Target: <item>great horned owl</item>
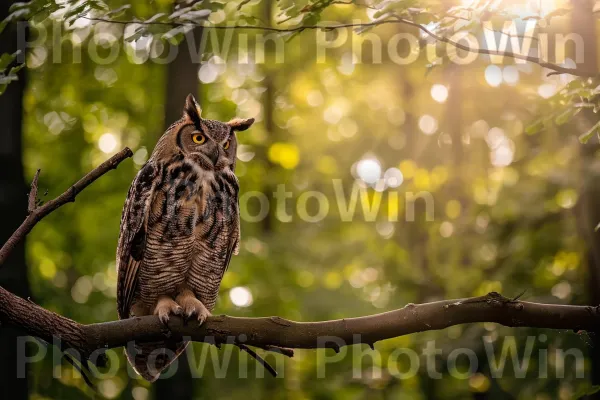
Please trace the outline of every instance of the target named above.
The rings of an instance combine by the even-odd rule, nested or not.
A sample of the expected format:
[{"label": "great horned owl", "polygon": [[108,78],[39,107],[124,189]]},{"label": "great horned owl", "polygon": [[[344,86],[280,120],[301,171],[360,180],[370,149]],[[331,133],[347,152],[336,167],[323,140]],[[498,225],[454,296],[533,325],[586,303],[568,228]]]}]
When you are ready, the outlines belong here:
[{"label": "great horned owl", "polygon": [[[182,118],[170,126],[160,139],[147,163],[141,168],[129,190],[122,214],[117,252],[117,268],[118,272],[117,301],[118,314],[121,319],[137,316],[156,314],[165,325],[171,313],[186,318],[196,317],[202,323],[208,317],[215,304],[221,280],[233,254],[238,254],[240,235],[238,196],[238,181],[234,173],[235,169],[237,142],[235,132],[248,129],[255,119],[236,119],[226,123],[201,118],[201,110],[193,96],[189,95],[186,100]],[[187,341],[138,343],[126,349],[127,358],[136,371],[148,381],[155,381],[159,375],[186,347]]]}]

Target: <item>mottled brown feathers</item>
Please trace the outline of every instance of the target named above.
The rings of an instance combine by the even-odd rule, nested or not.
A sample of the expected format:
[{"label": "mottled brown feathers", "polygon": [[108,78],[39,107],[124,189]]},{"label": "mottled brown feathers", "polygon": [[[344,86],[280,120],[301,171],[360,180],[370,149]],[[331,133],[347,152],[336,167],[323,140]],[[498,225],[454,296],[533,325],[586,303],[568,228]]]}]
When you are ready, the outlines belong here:
[{"label": "mottled brown feathers", "polygon": [[254,118],[243,119],[237,118],[232,120],[227,123],[234,131],[244,131],[248,129],[254,122]]},{"label": "mottled brown feathers", "polygon": [[183,114],[183,118],[191,121],[198,127],[200,126],[201,114],[202,111],[200,106],[197,102],[193,95],[189,94],[186,99],[186,101]]},{"label": "mottled brown feathers", "polygon": [[[214,307],[222,277],[233,255],[238,253],[240,234],[238,199],[239,189],[235,171],[237,141],[233,131],[246,129],[253,123],[252,119],[226,123],[202,119],[200,107],[191,95],[186,100],[182,119],[174,123],[162,136],[149,160],[138,173],[131,186],[124,206],[117,255],[118,282],[117,287],[118,314],[121,319],[139,315],[157,314],[164,322],[170,312],[178,312],[177,300],[185,302],[187,312],[202,321]],[[137,344],[127,351],[130,362],[145,379],[152,380],[185,348],[185,342],[171,343],[161,342],[149,344]],[[149,364],[158,357],[150,355],[155,351],[164,355],[153,365]],[[157,307],[159,297],[164,300],[161,307]]]}]

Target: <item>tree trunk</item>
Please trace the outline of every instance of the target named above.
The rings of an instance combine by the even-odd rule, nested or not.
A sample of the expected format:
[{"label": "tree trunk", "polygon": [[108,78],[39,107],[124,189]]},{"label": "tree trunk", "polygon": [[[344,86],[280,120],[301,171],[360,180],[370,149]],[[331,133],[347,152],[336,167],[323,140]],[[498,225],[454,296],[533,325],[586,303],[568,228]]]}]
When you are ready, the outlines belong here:
[{"label": "tree trunk", "polygon": [[[165,131],[173,122],[181,118],[186,97],[190,93],[194,95],[200,103],[198,72],[201,60],[200,45],[202,34],[202,28],[195,28],[179,46],[177,55],[174,61],[168,64],[168,71],[164,115],[165,113],[164,127]],[[155,385],[155,400],[189,400],[194,398],[194,381],[192,377],[186,352],[180,356],[176,373],[168,379],[159,379]]]},{"label": "tree trunk", "polygon": [[[588,274],[587,283],[589,304],[600,305],[600,233],[595,229],[600,220],[600,177],[595,156],[600,148],[596,140],[591,140],[587,145],[581,145],[581,160],[582,186],[580,190],[580,199],[577,210],[578,226],[587,248]],[[585,60],[577,67],[587,71],[598,71],[596,28],[596,18],[593,12],[594,0],[572,0],[573,9],[572,20],[572,32],[582,37],[585,48]],[[590,354],[592,366],[592,385],[600,385],[600,339],[593,336],[593,345],[590,349]],[[576,132],[586,132],[599,118],[592,112],[584,111],[577,116],[574,122]],[[594,399],[600,399],[600,393],[588,397]],[[570,132],[562,132],[566,135]]]},{"label": "tree trunk", "polygon": [[[2,126],[0,133],[0,208],[3,212],[4,217],[0,226],[0,243],[4,243],[19,226],[26,216],[28,189],[23,178],[22,149],[23,95],[25,87],[24,72],[20,72],[19,81],[11,83],[4,94],[0,98],[0,119]],[[24,334],[15,328],[5,327],[0,327],[0,354],[2,358],[0,365],[0,390],[4,391],[10,387],[12,399],[28,399],[27,377],[17,378],[17,351],[17,337]],[[0,286],[12,292],[21,297],[27,298],[30,294],[25,258],[24,243],[19,243],[5,263],[0,267]],[[17,26],[9,26],[0,36],[0,54],[7,53],[14,53],[17,49]],[[0,21],[8,16],[8,9],[13,2],[9,1],[0,4]]]},{"label": "tree trunk", "polygon": [[195,28],[191,34],[186,35],[186,40],[180,43],[176,57],[168,66],[165,108],[164,110],[165,116],[164,126],[165,130],[174,122],[182,117],[186,96],[191,93],[196,97],[199,103],[201,103],[199,96],[199,85],[198,70],[200,66],[202,55],[199,51],[201,47],[202,28]]}]

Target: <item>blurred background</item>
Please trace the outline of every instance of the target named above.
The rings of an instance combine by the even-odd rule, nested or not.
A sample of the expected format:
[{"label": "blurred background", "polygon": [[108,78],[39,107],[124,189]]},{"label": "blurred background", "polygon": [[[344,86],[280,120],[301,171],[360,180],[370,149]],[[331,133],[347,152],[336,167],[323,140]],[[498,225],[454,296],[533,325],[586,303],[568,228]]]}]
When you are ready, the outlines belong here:
[{"label": "blurred background", "polygon": [[[124,41],[128,26],[78,18],[66,24],[64,15],[51,15],[30,28],[25,73],[0,96],[1,236],[5,240],[25,217],[27,185],[39,167],[43,201],[59,195],[81,176],[127,145],[135,155],[82,192],[75,203],[66,205],[41,222],[0,271],[0,285],[49,309],[85,324],[117,319],[115,255],[121,211],[128,187],[166,127],[179,118],[187,93],[196,93],[206,119],[257,118],[251,130],[239,134],[238,167],[241,193],[262,192],[271,204],[265,218],[255,218],[261,201],[249,198],[242,207],[242,244],[225,275],[215,313],[249,317],[276,315],[301,322],[376,314],[414,303],[482,295],[493,291],[530,301],[567,304],[600,304],[600,243],[594,230],[600,217],[598,138],[583,144],[577,139],[599,120],[592,110],[563,115],[564,89],[575,83],[573,75],[547,76],[549,71],[530,63],[517,64],[510,58],[497,65],[482,57],[467,65],[427,60],[425,48],[406,66],[389,59],[388,42],[399,33],[413,33],[423,45],[436,46],[410,26],[388,24],[358,35],[347,29],[344,45],[319,50],[317,42],[341,40],[342,32],[306,31],[277,40],[260,31],[195,29],[179,47],[186,48],[190,38],[209,40],[205,53],[196,55],[181,50],[171,63],[159,62],[150,36]],[[376,343],[381,359],[349,353],[342,361],[327,366],[326,379],[316,376],[326,351],[297,351],[293,359],[266,358],[283,366],[279,378],[255,376],[264,373],[254,360],[234,350],[225,378],[215,378],[215,363],[207,363],[202,379],[192,379],[189,369],[181,366],[176,374],[155,384],[128,378],[122,350],[114,351],[120,360],[117,376],[99,380],[97,399],[226,399],[249,398],[300,399],[572,399],[600,383],[600,350],[588,333],[508,328],[486,323],[415,334]],[[3,326],[0,347],[7,361],[0,366],[0,387],[15,390],[15,398],[76,399],[94,396],[71,365],[48,356],[31,366],[28,379],[14,382],[15,333]],[[578,33],[585,42],[585,67],[597,71],[597,29],[593,1],[510,1],[515,20],[529,13],[548,14],[561,7],[574,5],[573,12],[552,19],[551,32]],[[253,18],[274,26],[288,1],[213,2],[209,21],[216,24]],[[525,352],[528,336],[536,337],[526,377],[516,379],[510,360],[503,378],[491,376],[482,337],[488,337],[499,355],[511,335],[521,356]],[[391,366],[387,356],[400,346],[420,353],[432,339],[441,351],[436,366],[443,378],[433,379],[423,365],[414,375],[401,380],[390,371],[405,370],[409,360],[401,357]],[[446,373],[448,353],[457,348],[471,348],[481,359],[477,369],[459,379]],[[355,5],[329,4],[321,21],[374,20],[376,10]],[[335,179],[349,199],[354,186],[364,188],[352,220],[343,219],[336,201]],[[141,18],[174,11],[170,0],[150,2],[130,2],[130,12]],[[301,217],[297,206],[315,216],[319,202],[301,195],[309,191],[321,191],[329,202],[329,212],[316,223]],[[562,376],[555,371],[555,349],[579,349],[586,358],[583,366],[568,358]],[[290,193],[283,219],[273,194],[282,183]],[[4,31],[0,52],[15,51],[15,29]],[[365,217],[361,201],[382,203],[375,219]],[[539,377],[540,350],[548,350],[548,377]],[[196,357],[203,351],[221,357],[224,351],[194,343]],[[568,66],[575,58],[570,44],[558,58]],[[407,41],[397,44],[402,58],[410,55]],[[89,56],[92,39],[97,58]],[[10,1],[0,7],[5,18]],[[127,3],[111,1],[113,9]]]}]

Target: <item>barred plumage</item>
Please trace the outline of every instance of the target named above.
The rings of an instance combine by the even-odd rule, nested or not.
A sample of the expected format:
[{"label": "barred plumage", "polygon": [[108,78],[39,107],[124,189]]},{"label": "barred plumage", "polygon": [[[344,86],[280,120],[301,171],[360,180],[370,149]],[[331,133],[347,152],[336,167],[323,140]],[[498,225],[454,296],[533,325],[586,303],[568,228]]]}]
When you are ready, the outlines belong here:
[{"label": "barred plumage", "polygon": [[[253,119],[238,119],[225,123],[201,118],[201,110],[191,94],[186,100],[182,119],[173,124],[160,139],[149,160],[140,170],[130,188],[123,211],[117,255],[118,282],[117,291],[117,310],[120,318],[155,314],[166,324],[170,314],[178,314],[188,318],[195,316],[200,322],[204,321],[214,307],[222,278],[233,254],[238,253],[240,233],[238,198],[239,187],[235,172],[237,140],[234,132],[245,130],[253,124]],[[161,372],[185,349],[186,342],[165,342],[136,344],[126,349],[127,357],[137,372],[150,382],[156,380]]]}]

